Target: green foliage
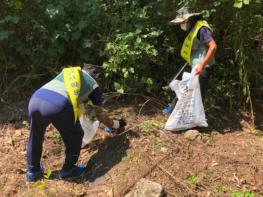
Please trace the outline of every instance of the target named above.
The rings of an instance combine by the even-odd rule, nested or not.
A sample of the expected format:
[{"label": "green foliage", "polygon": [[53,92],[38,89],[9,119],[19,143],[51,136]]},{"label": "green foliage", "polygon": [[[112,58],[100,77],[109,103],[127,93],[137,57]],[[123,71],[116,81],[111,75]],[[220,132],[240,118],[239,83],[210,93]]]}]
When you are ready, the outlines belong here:
[{"label": "green foliage", "polygon": [[52,172],[49,168],[46,173],[45,171],[44,177],[45,179],[49,179],[52,174]]},{"label": "green foliage", "polygon": [[200,181],[198,177],[196,176],[191,176],[193,177],[189,177],[186,181],[187,184],[191,186],[195,186],[198,185],[198,184]]},{"label": "green foliage", "polygon": [[44,182],[42,181],[37,181],[35,185],[36,185],[36,187],[40,189],[44,189],[46,186]]},{"label": "green foliage", "polygon": [[203,15],[213,27],[213,35],[218,45],[217,62],[213,79],[208,90],[210,102],[226,103],[231,111],[233,104],[241,104],[245,107],[249,107],[252,113],[256,104],[262,102],[263,65],[263,37],[261,0],[233,0],[229,1],[223,0],[208,1],[202,0],[181,0],[177,1],[161,0],[146,1],[136,0],[128,1],[124,0],[114,1],[90,0],[39,0],[35,1],[5,0],[0,7],[0,68],[6,76],[0,78],[0,89],[4,91],[13,80],[15,76],[28,74],[32,75],[42,73],[46,75],[41,77],[21,83],[23,78],[16,81],[17,86],[34,88],[58,72],[64,65],[74,65],[88,63],[103,65],[107,76],[107,86],[121,93],[128,92],[159,93],[162,85],[166,85],[178,70],[183,61],[179,54],[185,34],[175,27],[169,25],[169,21],[175,17],[176,9],[188,4],[194,11],[201,11]]},{"label": "green foliage", "polygon": [[222,196],[224,192],[225,195],[226,193],[231,194],[232,197],[262,197],[262,195],[252,192],[248,190],[238,191],[235,190],[229,186],[226,186],[220,187],[219,186],[217,187],[213,190],[213,193],[217,196]]},{"label": "green foliage", "polygon": [[254,128],[253,128],[249,131],[252,133],[256,135],[262,135],[263,133],[261,130]]},{"label": "green foliage", "polygon": [[249,5],[250,1],[251,0],[235,0],[234,7],[238,8],[242,8],[243,5]]},{"label": "green foliage", "polygon": [[236,191],[232,192],[231,196],[234,197],[262,197],[262,195],[258,194],[256,194],[253,192],[246,190],[244,191],[240,191],[242,192]]},{"label": "green foliage", "polygon": [[[103,66],[106,71],[106,76],[110,76],[114,74],[117,76],[115,79],[121,80],[121,86],[119,82],[114,82],[114,87],[118,92],[122,93],[127,90],[127,88],[135,86],[137,87],[141,84],[145,85],[147,91],[152,90],[154,86],[154,82],[151,77],[146,75],[153,67],[148,63],[156,57],[157,57],[158,53],[154,45],[150,44],[148,40],[153,40],[161,34],[162,32],[152,28],[147,30],[149,31],[144,33],[142,29],[138,29],[134,32],[130,32],[126,33],[118,34],[114,37],[112,42],[108,43],[106,47],[106,52],[108,53],[109,59]],[[140,73],[146,73],[144,74],[139,74]]]},{"label": "green foliage", "polygon": [[[2,9],[7,9],[8,13],[0,22],[5,28],[5,30],[0,32],[0,40],[5,41],[7,44],[9,40],[12,40],[7,47],[10,51],[13,50],[21,62],[15,60],[16,63],[26,64],[27,61],[27,65],[42,66],[53,63],[66,64],[82,62],[87,60],[92,57],[91,51],[95,50],[95,46],[90,46],[91,50],[89,53],[88,47],[84,44],[86,40],[94,40],[97,38],[93,38],[94,25],[100,26],[99,21],[95,18],[99,13],[103,12],[103,8],[95,4],[98,1],[70,1],[66,0],[62,1],[46,1],[40,0],[37,2],[24,2],[24,6],[19,11],[10,1],[6,1]],[[28,51],[24,52],[26,48]]]},{"label": "green foliage", "polygon": [[49,137],[54,140],[58,142],[61,142],[62,140],[61,136],[58,131],[53,131]]},{"label": "green foliage", "polygon": [[29,125],[28,121],[23,121],[22,123],[25,128],[29,129]]}]

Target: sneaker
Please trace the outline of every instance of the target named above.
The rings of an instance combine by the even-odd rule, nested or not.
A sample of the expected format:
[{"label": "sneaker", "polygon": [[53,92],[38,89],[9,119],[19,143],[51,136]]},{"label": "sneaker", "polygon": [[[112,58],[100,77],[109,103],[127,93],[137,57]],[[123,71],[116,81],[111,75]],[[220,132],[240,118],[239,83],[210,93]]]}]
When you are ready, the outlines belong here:
[{"label": "sneaker", "polygon": [[162,111],[162,112],[170,115],[172,112],[173,111],[171,107],[167,106],[169,107],[165,107]]},{"label": "sneaker", "polygon": [[80,176],[85,170],[86,169],[85,166],[81,165],[77,166],[77,165],[72,168],[68,170],[64,170],[62,169],[60,173],[60,177],[63,179],[68,178],[75,178]]},{"label": "sneaker", "polygon": [[44,170],[41,166],[38,168],[40,169],[35,172],[33,172],[30,170],[26,173],[26,177],[27,181],[32,182],[34,182],[42,178],[44,174]]}]

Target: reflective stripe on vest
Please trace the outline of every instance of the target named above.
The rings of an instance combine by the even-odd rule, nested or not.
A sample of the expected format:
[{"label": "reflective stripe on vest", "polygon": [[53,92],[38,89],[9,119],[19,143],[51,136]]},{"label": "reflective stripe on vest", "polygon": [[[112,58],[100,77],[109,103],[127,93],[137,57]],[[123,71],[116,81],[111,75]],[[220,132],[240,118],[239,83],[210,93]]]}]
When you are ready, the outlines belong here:
[{"label": "reflective stripe on vest", "polygon": [[81,84],[80,75],[81,68],[79,67],[71,67],[69,68],[64,68],[63,70],[63,74],[67,92],[68,92],[69,97],[73,107],[74,113],[74,122],[75,124],[78,117],[78,98],[80,91]]},{"label": "reflective stripe on vest", "polygon": [[187,36],[184,41],[183,44],[181,51],[181,55],[191,66],[191,53],[194,40],[197,35],[197,34],[200,29],[200,28],[204,26],[209,28],[210,29],[211,29],[207,22],[203,20],[199,20],[201,21],[197,21],[194,27]]}]

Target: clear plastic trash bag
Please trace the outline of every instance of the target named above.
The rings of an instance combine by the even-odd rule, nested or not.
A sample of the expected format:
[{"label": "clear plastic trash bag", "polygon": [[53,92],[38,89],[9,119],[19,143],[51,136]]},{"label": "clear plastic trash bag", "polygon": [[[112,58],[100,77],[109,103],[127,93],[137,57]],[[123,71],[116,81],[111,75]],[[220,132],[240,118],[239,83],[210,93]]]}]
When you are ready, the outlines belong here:
[{"label": "clear plastic trash bag", "polygon": [[181,81],[174,80],[168,85],[176,94],[178,98],[178,101],[172,113],[169,117],[165,125],[165,130],[175,131],[189,129],[195,127],[206,127],[208,126],[205,115],[201,94],[199,82],[199,76],[194,74],[192,70],[192,73],[183,72],[183,76]]},{"label": "clear plastic trash bag", "polygon": [[84,132],[84,134],[82,142],[82,148],[86,146],[93,138],[96,134],[99,126],[99,122],[98,120],[94,120],[86,114],[82,114],[79,119],[80,121],[81,126]]}]

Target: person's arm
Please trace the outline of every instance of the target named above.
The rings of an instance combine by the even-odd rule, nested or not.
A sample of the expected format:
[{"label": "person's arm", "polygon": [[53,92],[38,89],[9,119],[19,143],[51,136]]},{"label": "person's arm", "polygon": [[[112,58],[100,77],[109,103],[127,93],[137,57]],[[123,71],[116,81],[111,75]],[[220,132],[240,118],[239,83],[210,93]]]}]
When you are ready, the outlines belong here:
[{"label": "person's arm", "polygon": [[96,116],[98,120],[108,127],[110,128],[117,129],[122,128],[126,126],[126,124],[125,120],[122,119],[120,120],[113,119],[109,117],[108,113],[102,106],[98,106],[89,104],[85,104],[85,110],[86,108],[89,112],[92,111],[93,111],[95,116]]},{"label": "person's arm", "polygon": [[202,44],[207,46],[208,48],[208,50],[204,58],[198,66],[196,67],[195,72],[198,75],[200,75],[205,68],[205,67],[211,60],[214,56],[216,52],[217,48],[217,45],[213,37],[211,30],[207,27],[203,26],[204,27],[201,27],[197,35],[197,37]]},{"label": "person's arm", "polygon": [[108,112],[102,107],[102,94],[99,87],[95,88],[97,89],[94,89],[90,96],[91,102],[92,100],[93,105],[87,104],[85,104],[85,108],[94,112],[96,114],[94,114],[100,122],[101,122],[108,127],[112,128],[117,129],[126,125],[126,122],[123,120],[116,120],[109,118]]},{"label": "person's arm", "polygon": [[208,50],[205,56],[205,57],[200,64],[196,67],[195,72],[196,75],[200,75],[205,68],[205,67],[210,61],[214,56],[217,50],[217,46],[216,42],[212,39],[213,40],[208,41],[207,46],[208,46]]},{"label": "person's arm", "polygon": [[98,106],[102,106],[102,93],[99,87],[96,87],[91,93],[89,96],[89,97],[94,105]]}]

